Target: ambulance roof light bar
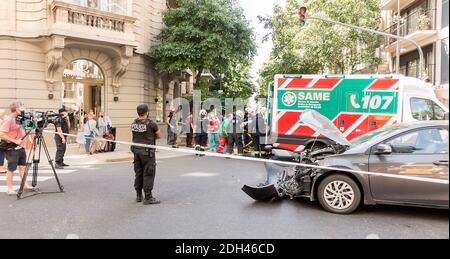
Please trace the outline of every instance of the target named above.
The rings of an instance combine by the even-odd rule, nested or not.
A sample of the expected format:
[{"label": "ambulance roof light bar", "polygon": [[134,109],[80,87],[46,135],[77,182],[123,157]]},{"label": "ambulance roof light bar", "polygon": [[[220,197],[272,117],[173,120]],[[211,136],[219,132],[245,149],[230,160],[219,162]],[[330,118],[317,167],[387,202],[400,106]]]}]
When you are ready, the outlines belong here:
[{"label": "ambulance roof light bar", "polygon": [[303,78],[303,75],[297,74],[299,75],[292,74],[290,75],[283,75],[283,78],[289,79],[294,78]]},{"label": "ambulance roof light bar", "polygon": [[332,79],[337,78],[344,79],[347,77],[344,75],[326,75],[325,78],[329,79],[330,78]]},{"label": "ambulance roof light bar", "polygon": [[371,78],[374,79],[392,79],[395,77],[392,75],[371,75]]}]

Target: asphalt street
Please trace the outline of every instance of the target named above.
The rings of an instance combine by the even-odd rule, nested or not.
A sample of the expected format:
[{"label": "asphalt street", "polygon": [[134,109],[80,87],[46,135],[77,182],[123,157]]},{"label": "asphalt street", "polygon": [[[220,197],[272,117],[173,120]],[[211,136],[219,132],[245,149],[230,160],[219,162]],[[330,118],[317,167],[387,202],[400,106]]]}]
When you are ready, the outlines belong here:
[{"label": "asphalt street", "polygon": [[[243,184],[257,184],[265,179],[264,165],[259,163],[190,156],[181,156],[174,158],[159,158],[155,194],[163,203],[155,206],[145,206],[134,202],[132,163],[80,164],[74,165],[67,171],[61,171],[60,177],[66,191],[64,194],[50,194],[36,196],[19,201],[14,197],[9,197],[0,192],[0,238],[156,238],[205,239],[215,238],[226,239],[345,238],[449,238],[449,210],[441,210],[387,206],[377,206],[363,207],[353,215],[343,216],[331,214],[322,210],[318,204],[305,199],[277,201],[266,203],[256,203],[240,190]],[[53,178],[38,183],[42,191],[58,190]],[[42,165],[43,173],[46,177],[51,176],[47,166]]]}]

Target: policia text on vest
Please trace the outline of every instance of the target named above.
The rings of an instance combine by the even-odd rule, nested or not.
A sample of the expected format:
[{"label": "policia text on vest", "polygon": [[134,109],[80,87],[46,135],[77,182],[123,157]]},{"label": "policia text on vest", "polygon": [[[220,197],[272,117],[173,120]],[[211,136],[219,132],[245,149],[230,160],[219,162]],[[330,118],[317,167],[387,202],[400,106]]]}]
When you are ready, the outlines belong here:
[{"label": "policia text on vest", "polygon": [[[137,202],[143,202],[144,205],[157,204],[161,203],[152,194],[156,171],[156,166],[155,149],[133,146],[131,149],[134,155],[135,185],[135,189],[137,193]],[[136,143],[150,145],[156,145],[156,139],[160,138],[161,134],[156,123],[149,119],[149,107],[146,105],[139,105],[137,108],[137,112],[139,116],[132,124],[131,127],[133,138],[133,142]],[[145,198],[142,196],[144,191]]]}]

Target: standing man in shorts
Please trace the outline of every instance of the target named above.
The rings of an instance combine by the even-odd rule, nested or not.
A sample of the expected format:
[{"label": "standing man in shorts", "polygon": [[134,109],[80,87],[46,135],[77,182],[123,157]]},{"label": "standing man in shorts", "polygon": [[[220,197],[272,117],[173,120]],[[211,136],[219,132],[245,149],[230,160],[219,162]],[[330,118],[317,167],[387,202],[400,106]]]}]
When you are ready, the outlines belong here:
[{"label": "standing man in shorts", "polygon": [[[0,174],[6,174],[6,172],[4,168],[5,154],[5,153],[0,147]],[[5,111],[2,109],[0,109],[0,126],[2,125],[3,121],[5,118]]]},{"label": "standing man in shorts", "polygon": [[[22,147],[23,139],[26,135],[25,131],[21,126],[16,123],[16,117],[21,113],[22,107],[22,103],[16,102],[10,105],[10,116],[4,121],[0,127],[0,140],[7,143],[5,150],[6,159],[8,162],[7,174],[6,178],[7,186],[7,195],[17,195],[17,193],[14,189],[13,184],[13,174],[19,167],[19,174],[22,179],[26,170],[27,162],[27,157],[25,149]],[[34,189],[27,183],[25,183],[25,191],[33,191]]]}]

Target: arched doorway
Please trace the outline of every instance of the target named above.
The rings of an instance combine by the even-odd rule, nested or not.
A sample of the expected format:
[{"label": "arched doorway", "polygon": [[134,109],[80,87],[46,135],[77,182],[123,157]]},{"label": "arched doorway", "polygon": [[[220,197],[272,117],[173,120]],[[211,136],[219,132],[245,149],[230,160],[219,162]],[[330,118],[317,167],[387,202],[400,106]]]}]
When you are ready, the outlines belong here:
[{"label": "arched doorway", "polygon": [[64,70],[63,81],[63,95],[62,100],[63,104],[69,111],[71,121],[72,129],[80,128],[82,122],[81,119],[84,113],[94,112],[96,116],[104,109],[104,91],[105,79],[102,70],[94,62],[83,59],[79,59],[68,64]]}]

